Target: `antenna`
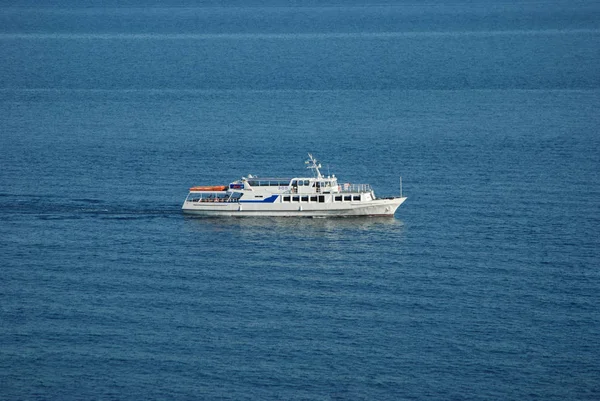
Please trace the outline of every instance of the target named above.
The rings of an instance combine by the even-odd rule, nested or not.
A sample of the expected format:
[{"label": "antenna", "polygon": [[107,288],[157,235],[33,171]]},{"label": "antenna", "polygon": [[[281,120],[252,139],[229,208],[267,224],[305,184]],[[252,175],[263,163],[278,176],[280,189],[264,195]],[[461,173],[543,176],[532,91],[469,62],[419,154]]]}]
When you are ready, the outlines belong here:
[{"label": "antenna", "polygon": [[311,155],[313,154],[308,153],[309,157],[309,160],[308,160],[304,163],[308,165],[307,168],[315,170],[316,176],[319,179],[323,178],[319,169],[321,168],[321,164]]},{"label": "antenna", "polygon": [[402,176],[400,176],[400,197],[404,197],[402,195]]}]

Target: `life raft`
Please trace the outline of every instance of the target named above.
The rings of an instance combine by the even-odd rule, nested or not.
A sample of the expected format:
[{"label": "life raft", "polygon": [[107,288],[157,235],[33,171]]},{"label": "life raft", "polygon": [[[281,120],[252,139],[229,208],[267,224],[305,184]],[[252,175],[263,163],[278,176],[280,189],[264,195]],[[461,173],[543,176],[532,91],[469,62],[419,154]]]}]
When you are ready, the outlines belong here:
[{"label": "life raft", "polygon": [[202,191],[215,192],[226,191],[227,187],[228,186],[196,186],[190,188],[190,191],[197,192]]}]

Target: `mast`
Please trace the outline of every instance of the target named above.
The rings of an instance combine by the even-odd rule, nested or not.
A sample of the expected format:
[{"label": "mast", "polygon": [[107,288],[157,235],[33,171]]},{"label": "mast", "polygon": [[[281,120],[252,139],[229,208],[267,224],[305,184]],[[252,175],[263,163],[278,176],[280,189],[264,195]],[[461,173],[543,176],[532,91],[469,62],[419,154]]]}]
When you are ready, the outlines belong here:
[{"label": "mast", "polygon": [[320,171],[321,165],[312,155],[312,154],[308,153],[309,157],[309,161],[308,159],[305,163],[306,164],[308,169],[312,169],[314,170],[313,174],[314,173],[318,179],[322,179],[323,177]]},{"label": "mast", "polygon": [[402,176],[400,176],[400,197],[403,197],[402,192]]}]

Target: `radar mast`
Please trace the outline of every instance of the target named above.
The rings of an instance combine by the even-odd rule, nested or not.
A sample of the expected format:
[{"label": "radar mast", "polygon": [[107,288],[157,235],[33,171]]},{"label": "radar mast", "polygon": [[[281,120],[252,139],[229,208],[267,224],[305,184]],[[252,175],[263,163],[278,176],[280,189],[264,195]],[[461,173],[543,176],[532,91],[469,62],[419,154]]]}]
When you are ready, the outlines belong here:
[{"label": "radar mast", "polygon": [[321,168],[321,164],[311,155],[313,154],[308,153],[309,157],[309,160],[305,161],[305,164],[307,164],[307,168],[310,169],[314,170],[313,172],[316,176],[316,178],[320,179],[324,178],[323,177],[319,169]]}]

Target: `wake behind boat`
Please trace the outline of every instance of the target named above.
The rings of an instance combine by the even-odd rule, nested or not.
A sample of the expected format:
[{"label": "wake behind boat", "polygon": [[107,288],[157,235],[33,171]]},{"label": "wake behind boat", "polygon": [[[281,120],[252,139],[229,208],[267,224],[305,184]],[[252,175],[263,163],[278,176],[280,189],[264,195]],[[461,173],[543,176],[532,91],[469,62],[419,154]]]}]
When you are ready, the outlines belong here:
[{"label": "wake behind boat", "polygon": [[369,184],[339,184],[335,175],[324,177],[319,170],[321,166],[309,152],[309,158],[306,162],[307,168],[313,170],[313,177],[275,178],[259,178],[250,175],[227,185],[205,186],[191,187],[182,207],[183,213],[207,216],[240,216],[331,217],[366,216],[393,216],[398,207],[407,199],[403,196],[378,198]]}]

